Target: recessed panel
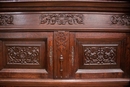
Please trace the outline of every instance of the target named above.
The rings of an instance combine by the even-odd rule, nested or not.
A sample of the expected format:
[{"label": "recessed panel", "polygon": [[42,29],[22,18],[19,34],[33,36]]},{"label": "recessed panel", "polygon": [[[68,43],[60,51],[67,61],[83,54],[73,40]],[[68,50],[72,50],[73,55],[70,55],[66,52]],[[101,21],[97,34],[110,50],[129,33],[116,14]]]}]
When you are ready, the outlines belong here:
[{"label": "recessed panel", "polygon": [[119,68],[120,66],[120,61],[121,49],[120,51],[121,47],[121,43],[117,41],[118,42],[112,42],[108,40],[109,41],[97,40],[96,42],[93,40],[85,40],[83,41],[79,39],[77,41],[78,52],[79,66],[80,69],[110,69]]},{"label": "recessed panel", "polygon": [[83,44],[83,50],[84,54],[83,57],[84,55],[83,60],[83,64],[86,65],[116,65],[117,63],[117,48],[118,44]]}]

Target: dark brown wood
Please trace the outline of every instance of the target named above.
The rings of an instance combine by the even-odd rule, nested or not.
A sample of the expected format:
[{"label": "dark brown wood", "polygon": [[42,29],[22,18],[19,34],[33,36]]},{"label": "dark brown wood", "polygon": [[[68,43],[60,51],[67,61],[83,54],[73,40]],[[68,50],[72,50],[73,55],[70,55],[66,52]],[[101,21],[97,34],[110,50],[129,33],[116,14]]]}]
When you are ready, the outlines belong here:
[{"label": "dark brown wood", "polygon": [[0,87],[129,87],[130,85],[130,2],[125,0],[62,0],[0,0]]}]

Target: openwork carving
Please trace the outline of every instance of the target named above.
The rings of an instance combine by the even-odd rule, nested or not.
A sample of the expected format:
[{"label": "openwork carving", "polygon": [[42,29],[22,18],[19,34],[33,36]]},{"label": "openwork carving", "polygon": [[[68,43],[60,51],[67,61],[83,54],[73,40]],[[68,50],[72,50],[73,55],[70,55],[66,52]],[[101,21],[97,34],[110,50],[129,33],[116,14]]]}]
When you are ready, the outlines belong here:
[{"label": "openwork carving", "polygon": [[8,15],[0,14],[0,25],[8,25],[13,24],[13,16],[12,15]]},{"label": "openwork carving", "polygon": [[115,64],[116,64],[116,55],[117,57],[116,53],[117,51],[116,47],[101,47],[97,46],[87,47],[87,45],[84,49],[84,64],[87,65],[106,65],[110,64],[108,65]]},{"label": "openwork carving", "polygon": [[40,52],[39,54],[40,48],[38,47],[32,46],[28,47],[18,46],[8,46],[7,49],[7,54],[8,52],[7,59],[7,64],[18,64],[22,65],[20,64],[25,65],[39,65],[40,58],[39,60]]},{"label": "openwork carving", "polygon": [[40,24],[41,23],[42,24],[46,24],[55,25],[53,24],[64,25],[69,24],[70,25],[79,24],[83,24],[84,15],[82,14],[68,14],[62,13],[58,14],[59,13],[55,14],[42,14],[40,18],[41,20]]},{"label": "openwork carving", "polygon": [[130,16],[128,15],[113,15],[112,17],[111,15],[111,20],[112,24],[116,24],[123,25],[130,26]]},{"label": "openwork carving", "polygon": [[68,40],[69,34],[66,32],[57,32],[56,37],[55,41],[56,40],[57,47],[60,51],[62,54],[62,52],[65,48],[66,47],[66,43]]}]

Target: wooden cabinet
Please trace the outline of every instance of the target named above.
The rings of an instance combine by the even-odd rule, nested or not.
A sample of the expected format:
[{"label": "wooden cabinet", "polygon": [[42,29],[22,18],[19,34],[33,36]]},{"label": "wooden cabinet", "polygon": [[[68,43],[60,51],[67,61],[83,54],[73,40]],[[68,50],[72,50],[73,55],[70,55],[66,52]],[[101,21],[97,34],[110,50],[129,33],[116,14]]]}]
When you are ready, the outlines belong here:
[{"label": "wooden cabinet", "polygon": [[100,0],[79,0],[68,1],[66,0],[50,0],[26,0],[2,0],[0,3],[0,87],[126,87],[130,85],[130,22],[130,3],[126,1],[112,0],[111,1],[105,0],[104,1]]}]

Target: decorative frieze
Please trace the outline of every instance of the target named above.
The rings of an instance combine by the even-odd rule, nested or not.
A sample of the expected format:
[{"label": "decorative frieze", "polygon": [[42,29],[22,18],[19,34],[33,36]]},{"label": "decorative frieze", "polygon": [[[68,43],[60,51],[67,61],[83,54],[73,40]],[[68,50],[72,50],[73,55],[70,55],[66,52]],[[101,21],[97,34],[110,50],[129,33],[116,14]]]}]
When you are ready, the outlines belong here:
[{"label": "decorative frieze", "polygon": [[130,26],[130,16],[128,15],[115,15],[111,16],[110,20],[111,18],[111,23],[113,24],[117,24],[121,25]]},{"label": "decorative frieze", "polygon": [[0,25],[9,25],[13,24],[13,16],[8,14],[7,15],[3,14],[0,14]]},{"label": "decorative frieze", "polygon": [[39,47],[31,46],[27,47],[29,46],[8,46],[7,49],[7,64],[11,64],[24,65],[39,65],[40,60],[39,56],[40,58],[40,48]]},{"label": "decorative frieze", "polygon": [[116,64],[116,59],[117,53],[116,55],[117,51],[117,48],[115,47],[104,47],[100,46],[99,48],[99,46],[95,46],[89,47],[85,46],[87,47],[84,47],[84,64],[87,65],[111,65]]},{"label": "decorative frieze", "polygon": [[84,20],[84,15],[82,14],[73,14],[59,13],[60,14],[57,13],[55,14],[42,14],[40,17],[40,23],[43,24],[56,25],[54,24],[62,25],[66,25],[66,24],[70,25],[79,24],[83,24],[84,23],[83,18]]}]

